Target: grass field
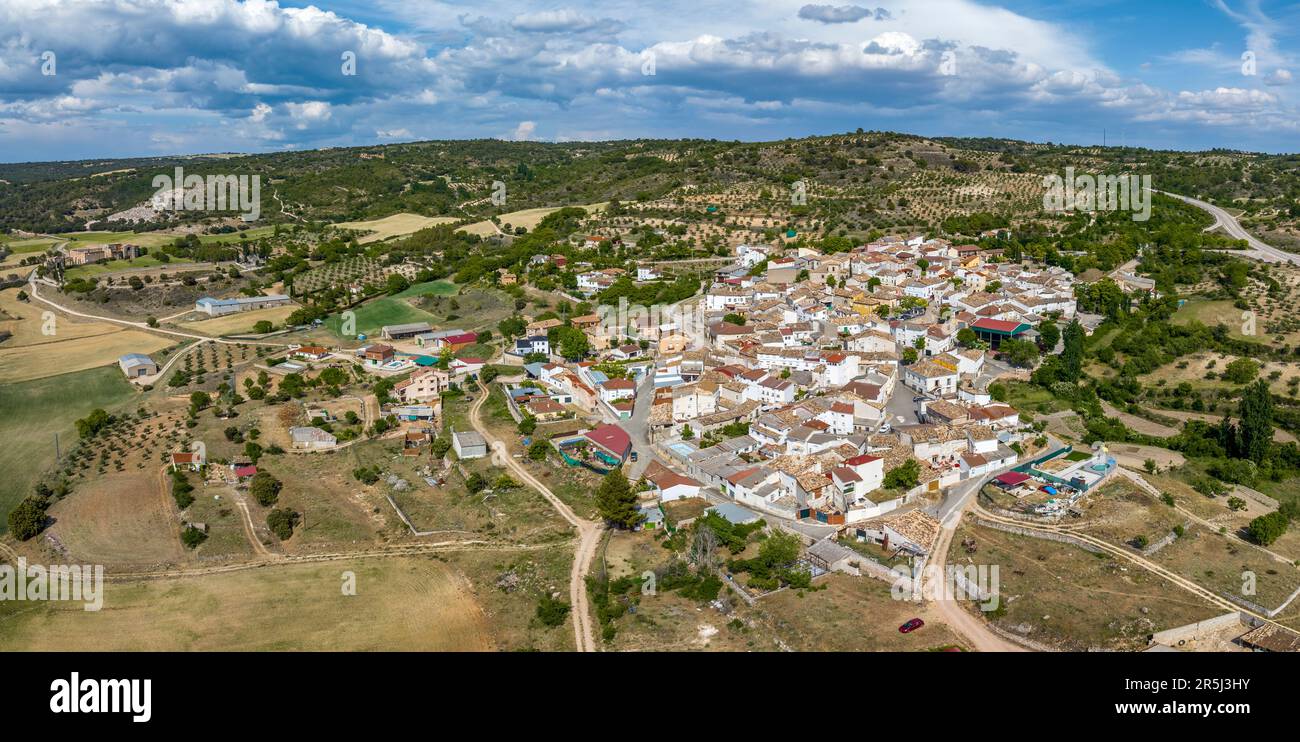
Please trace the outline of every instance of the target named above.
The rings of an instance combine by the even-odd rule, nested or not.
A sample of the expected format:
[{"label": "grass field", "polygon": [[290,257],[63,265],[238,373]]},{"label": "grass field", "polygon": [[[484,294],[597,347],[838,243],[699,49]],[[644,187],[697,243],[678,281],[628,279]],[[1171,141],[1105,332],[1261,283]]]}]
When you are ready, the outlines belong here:
[{"label": "grass field", "polygon": [[[457,289],[456,285],[443,281],[435,281],[414,285],[399,294],[375,299],[353,309],[356,315],[356,332],[369,336],[376,335],[383,326],[387,325],[418,322],[434,322],[438,319],[433,315],[417,308],[411,304],[411,298],[430,293],[445,295],[454,294]],[[333,315],[326,320],[325,326],[341,337],[342,315]]]},{"label": "grass field", "polygon": [[[106,584],[103,611],[86,613],[80,604],[0,602],[0,645],[10,650],[72,651],[309,650],[338,651],[408,650],[449,651],[483,651],[495,648],[487,618],[460,572],[434,559],[394,558],[276,566],[239,572],[178,579]],[[355,573],[356,595],[346,596],[341,590],[344,572]]]},{"label": "grass field", "polygon": [[[1099,557],[1071,545],[1008,533],[964,523],[953,537],[948,563],[955,565],[974,564],[998,565],[1001,606],[991,617],[1001,628],[1063,650],[1080,651],[1100,649],[1134,650],[1144,647],[1150,634],[1219,615],[1224,611],[1168,583],[1150,572],[1121,564],[1110,557]],[[976,552],[968,555],[961,543],[972,538]]]},{"label": "grass field", "polygon": [[[7,319],[0,320],[0,328],[13,334],[0,347],[0,382],[12,383],[93,368],[116,362],[120,356],[130,352],[151,353],[175,345],[173,341],[161,336],[111,323],[81,320],[55,315],[52,325],[47,325],[43,315],[47,308],[37,303],[23,303],[16,300],[18,289],[0,291],[0,310]],[[54,334],[43,333],[51,328]]]},{"label": "grass field", "polygon": [[186,330],[216,336],[252,333],[254,324],[263,320],[269,321],[278,327],[282,326],[286,318],[299,308],[295,305],[286,305],[193,321],[179,322],[179,326]]},{"label": "grass field", "polygon": [[[14,504],[30,493],[37,479],[54,461],[53,435],[59,434],[65,450],[75,441],[76,434],[73,422],[98,407],[111,411],[134,399],[136,394],[116,367],[107,367],[24,382],[0,384],[0,443],[0,471],[5,475],[0,480],[0,512],[7,514]],[[7,522],[0,519],[0,532],[7,530]]]},{"label": "grass field", "polygon": [[[1199,298],[1192,298],[1176,311],[1170,320],[1176,324],[1186,324],[1196,320],[1212,328],[1220,323],[1228,326],[1230,336],[1240,338],[1248,337],[1241,333],[1243,322],[1243,310],[1233,307],[1233,302],[1226,300],[1210,300]],[[1262,333],[1264,328],[1258,327],[1258,333]]]},{"label": "grass field", "polygon": [[425,228],[441,224],[453,223],[460,220],[450,217],[430,217],[409,213],[400,213],[379,219],[362,221],[342,222],[333,225],[339,228],[372,232],[357,240],[362,244],[385,240],[397,236],[408,235]]}]

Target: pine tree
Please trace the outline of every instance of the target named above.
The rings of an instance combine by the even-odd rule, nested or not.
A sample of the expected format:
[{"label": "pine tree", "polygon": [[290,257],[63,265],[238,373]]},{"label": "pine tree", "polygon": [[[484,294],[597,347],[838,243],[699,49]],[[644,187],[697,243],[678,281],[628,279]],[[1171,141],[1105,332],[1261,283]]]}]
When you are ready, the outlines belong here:
[{"label": "pine tree", "polygon": [[644,519],[637,506],[637,498],[621,469],[615,469],[605,476],[596,493],[597,510],[606,521],[620,528],[631,529]]}]

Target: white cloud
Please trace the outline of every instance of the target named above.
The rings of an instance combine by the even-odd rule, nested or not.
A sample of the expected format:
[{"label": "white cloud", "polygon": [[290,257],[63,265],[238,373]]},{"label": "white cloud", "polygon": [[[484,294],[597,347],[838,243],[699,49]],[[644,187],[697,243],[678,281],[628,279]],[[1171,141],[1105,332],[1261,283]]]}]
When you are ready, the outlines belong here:
[{"label": "white cloud", "polygon": [[536,123],[533,121],[521,121],[516,127],[510,136],[510,138],[516,141],[526,141],[532,139],[536,130]]}]

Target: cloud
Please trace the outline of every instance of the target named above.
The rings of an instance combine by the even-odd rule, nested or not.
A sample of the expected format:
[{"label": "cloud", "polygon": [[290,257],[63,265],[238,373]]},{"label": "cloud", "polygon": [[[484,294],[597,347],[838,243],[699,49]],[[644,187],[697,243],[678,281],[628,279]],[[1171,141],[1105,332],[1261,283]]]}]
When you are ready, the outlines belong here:
[{"label": "cloud", "polygon": [[616,34],[623,28],[623,24],[611,18],[596,18],[585,15],[573,9],[566,8],[555,10],[528,13],[516,16],[511,22],[511,27],[515,30],[532,33],[573,33],[596,32],[607,34]]},{"label": "cloud", "polygon": [[826,24],[854,23],[863,19],[890,20],[892,17],[889,11],[883,8],[871,9],[855,5],[817,5],[809,4],[801,7],[797,14],[799,18]]},{"label": "cloud", "polygon": [[[1155,57],[1155,74],[1170,74],[1159,86],[1108,67],[1109,50],[1095,48],[1084,28],[1046,21],[980,0],[890,0],[888,10],[869,4],[806,4],[783,0],[668,0],[652,6],[625,0],[569,0],[568,6],[538,11],[522,0],[485,5],[456,0],[423,3],[377,0],[363,24],[322,0],[301,9],[263,0],[5,0],[0,9],[0,157],[68,156],[70,152],[132,154],[142,139],[129,132],[169,129],[153,147],[255,150],[345,145],[395,139],[492,136],[532,140],[540,130],[556,138],[697,136],[779,138],[867,126],[937,133],[1054,138],[1134,121],[1187,125],[1159,130],[1163,141],[1221,123],[1235,108],[1250,117],[1251,131],[1293,131],[1292,64],[1276,42],[1283,32],[1251,3],[1240,13],[1220,2],[1215,5],[1259,40],[1259,77],[1242,78],[1234,42]],[[1221,77],[1192,84],[1170,72],[1187,63],[1216,68]],[[58,75],[39,75],[39,55],[47,49],[57,53]],[[344,53],[355,53],[356,75],[343,71]]]},{"label": "cloud", "polygon": [[522,121],[516,127],[509,138],[516,141],[527,141],[531,139],[535,133],[536,125],[535,121]]}]

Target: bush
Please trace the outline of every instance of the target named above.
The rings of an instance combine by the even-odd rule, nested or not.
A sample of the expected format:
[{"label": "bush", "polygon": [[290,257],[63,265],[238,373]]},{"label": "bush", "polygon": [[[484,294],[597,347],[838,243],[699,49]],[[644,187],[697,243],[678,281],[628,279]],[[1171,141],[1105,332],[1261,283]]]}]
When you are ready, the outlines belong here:
[{"label": "bush", "polygon": [[1258,517],[1251,521],[1247,527],[1247,536],[1252,542],[1264,546],[1270,545],[1285,533],[1289,525],[1288,517],[1280,512],[1276,511]]},{"label": "bush", "polygon": [[173,495],[179,509],[183,510],[194,502],[193,490],[193,486],[189,481],[185,472],[180,470],[172,471]]},{"label": "bush", "polygon": [[46,511],[50,505],[48,499],[39,495],[32,495],[27,497],[16,506],[8,515],[8,526],[11,533],[21,541],[25,541],[37,535],[43,528],[47,520]]},{"label": "bush", "polygon": [[264,471],[260,471],[253,477],[250,487],[250,492],[259,504],[265,507],[273,504],[277,501],[279,492],[283,486],[281,482],[269,473]]},{"label": "bush", "polygon": [[293,534],[294,529],[300,520],[300,514],[290,509],[275,508],[269,513],[266,520],[268,528],[282,541],[289,539]]},{"label": "bush", "polygon": [[205,532],[193,526],[187,526],[181,534],[182,543],[191,550],[196,548],[202,543],[207,540],[208,536]]},{"label": "bush", "polygon": [[542,597],[536,609],[536,618],[544,625],[552,628],[562,625],[565,621],[570,610],[570,605],[566,602],[554,598],[548,594]]}]

